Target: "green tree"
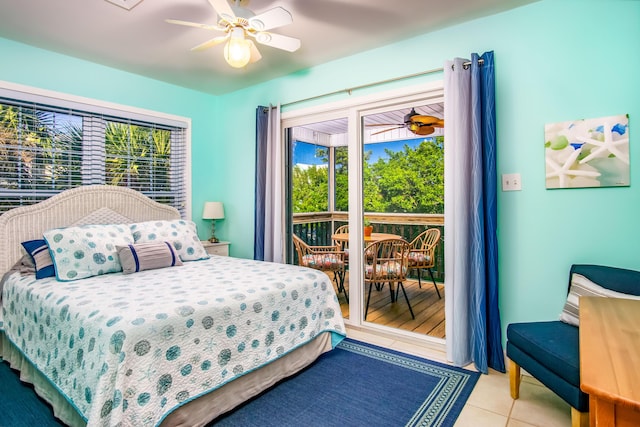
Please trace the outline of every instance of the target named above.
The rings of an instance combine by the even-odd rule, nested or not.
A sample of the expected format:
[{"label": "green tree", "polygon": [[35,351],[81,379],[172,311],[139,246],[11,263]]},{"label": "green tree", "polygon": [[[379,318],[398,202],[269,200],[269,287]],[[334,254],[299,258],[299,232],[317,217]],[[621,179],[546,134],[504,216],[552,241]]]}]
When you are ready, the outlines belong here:
[{"label": "green tree", "polygon": [[[386,151],[389,158],[385,160],[381,159],[371,166],[371,174],[372,184],[365,181],[365,185],[370,185],[374,188],[368,191],[365,186],[365,210],[377,212],[410,213],[443,213],[444,205],[444,166],[442,136],[434,140],[426,139],[414,149],[405,144],[403,151],[398,152]],[[368,200],[372,196],[375,200]]]},{"label": "green tree", "polygon": [[315,212],[320,212],[327,211],[328,207],[328,175],[326,166],[317,166],[315,165],[303,168],[296,164],[293,170],[293,177],[292,182],[293,188],[293,192],[292,196],[294,213]]},{"label": "green tree", "polygon": [[170,190],[169,176],[171,147],[170,140],[170,131],[123,123],[108,122],[105,132],[106,168],[107,183],[111,185],[123,185],[143,191],[153,188],[155,190]]},{"label": "green tree", "polygon": [[335,147],[335,181],[336,179],[335,188],[335,210],[338,211],[344,212],[348,211],[348,148],[343,146],[343,147]]},{"label": "green tree", "polygon": [[[335,150],[335,177],[336,181],[335,188],[335,203],[336,211],[344,212],[348,211],[348,164],[347,147],[337,147]],[[379,189],[373,176],[369,161],[372,151],[364,151],[364,161],[363,177],[364,185],[364,189],[365,211],[372,211],[383,212],[377,209],[383,206]]]},{"label": "green tree", "polygon": [[82,136],[81,119],[62,113],[43,111],[0,104],[0,172],[2,172],[1,187],[8,189],[60,189],[68,187],[68,183],[78,178],[81,171],[74,160],[80,156],[82,149]]},{"label": "green tree", "polygon": [[[427,138],[414,148],[405,145],[403,150],[398,152],[386,150],[388,158],[369,163],[373,151],[364,151],[363,173],[364,209],[368,212],[409,213],[443,213],[444,205],[444,176],[443,137]],[[293,171],[293,209],[295,213],[327,211],[328,206],[328,177],[327,168],[323,166],[312,166],[304,168],[296,165]],[[337,211],[348,211],[348,164],[347,147],[336,147],[335,152],[335,206]],[[326,149],[319,148],[316,153],[316,157],[322,158],[324,162],[329,162]]]}]

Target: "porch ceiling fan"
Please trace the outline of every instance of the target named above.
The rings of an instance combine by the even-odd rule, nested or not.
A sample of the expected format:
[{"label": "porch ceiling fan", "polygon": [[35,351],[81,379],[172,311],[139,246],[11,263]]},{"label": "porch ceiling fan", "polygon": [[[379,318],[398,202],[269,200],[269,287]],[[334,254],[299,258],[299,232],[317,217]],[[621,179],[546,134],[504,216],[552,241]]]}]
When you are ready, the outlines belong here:
[{"label": "porch ceiling fan", "polygon": [[292,15],[282,7],[275,7],[257,15],[242,5],[247,0],[235,0],[232,5],[226,0],[207,0],[218,14],[219,20],[216,24],[207,24],[171,19],[166,19],[167,23],[193,27],[208,30],[225,32],[225,35],[219,36],[191,48],[192,51],[201,51],[225,42],[224,53],[225,60],[233,67],[240,68],[261,59],[261,55],[254,43],[247,36],[254,38],[257,43],[294,53],[301,46],[300,39],[269,32],[269,30],[293,23]]},{"label": "porch ceiling fan", "polygon": [[435,128],[444,128],[444,120],[436,117],[435,116],[421,115],[416,112],[414,107],[410,112],[404,116],[404,123],[392,123],[372,124],[366,125],[371,127],[378,126],[394,126],[371,134],[371,135],[375,135],[390,131],[395,129],[406,128],[414,134],[423,136],[432,134],[435,130]]}]

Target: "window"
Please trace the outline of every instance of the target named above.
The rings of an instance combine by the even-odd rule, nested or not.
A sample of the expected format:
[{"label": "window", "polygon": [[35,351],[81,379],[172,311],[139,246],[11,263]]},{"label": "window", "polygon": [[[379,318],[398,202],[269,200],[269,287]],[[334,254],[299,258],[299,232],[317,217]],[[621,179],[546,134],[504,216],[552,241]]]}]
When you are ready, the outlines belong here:
[{"label": "window", "polygon": [[104,184],[128,187],[141,192],[156,201],[174,206],[185,216],[187,203],[186,163],[188,121],[179,121],[130,111],[42,96],[0,89],[0,214],[15,207],[36,203],[64,190],[82,185]]},{"label": "window", "polygon": [[328,210],[328,154],[330,150],[326,147],[297,140],[293,142],[293,171],[292,175],[293,185],[292,204],[294,213],[311,212],[322,212]]},{"label": "window", "polygon": [[444,214],[444,135],[415,138],[410,137],[389,141],[364,144],[363,183],[365,212],[421,214]]}]

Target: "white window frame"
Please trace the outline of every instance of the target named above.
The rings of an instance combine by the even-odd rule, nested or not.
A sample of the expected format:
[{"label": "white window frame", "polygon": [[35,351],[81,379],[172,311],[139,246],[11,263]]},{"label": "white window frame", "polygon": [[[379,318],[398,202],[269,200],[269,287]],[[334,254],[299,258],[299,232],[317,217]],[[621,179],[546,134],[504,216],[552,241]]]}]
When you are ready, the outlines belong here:
[{"label": "white window frame", "polygon": [[183,210],[185,218],[192,219],[191,142],[191,118],[104,101],[15,83],[0,80],[0,97],[78,110],[88,111],[93,113],[125,118],[137,121],[161,124],[171,126],[184,128],[185,134],[185,162],[184,169],[185,205]]}]

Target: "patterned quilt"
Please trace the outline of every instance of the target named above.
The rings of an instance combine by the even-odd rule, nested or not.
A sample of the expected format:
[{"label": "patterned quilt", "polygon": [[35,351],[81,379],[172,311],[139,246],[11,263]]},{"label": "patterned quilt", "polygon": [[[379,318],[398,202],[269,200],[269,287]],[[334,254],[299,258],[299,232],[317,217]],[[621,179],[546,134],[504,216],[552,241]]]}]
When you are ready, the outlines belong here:
[{"label": "patterned quilt", "polygon": [[208,260],[189,262],[182,266],[148,271],[127,275],[116,273],[70,282],[59,282],[52,278],[37,280],[32,276],[12,275],[5,284],[3,294],[4,329],[7,336],[39,370],[43,372],[87,420],[88,426],[156,426],[173,409],[271,361],[308,342],[323,331],[333,332],[335,345],[344,336],[345,330],[339,304],[331,282],[325,273],[301,267],[226,257],[213,256]]}]

